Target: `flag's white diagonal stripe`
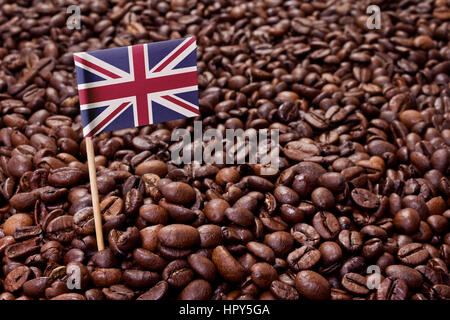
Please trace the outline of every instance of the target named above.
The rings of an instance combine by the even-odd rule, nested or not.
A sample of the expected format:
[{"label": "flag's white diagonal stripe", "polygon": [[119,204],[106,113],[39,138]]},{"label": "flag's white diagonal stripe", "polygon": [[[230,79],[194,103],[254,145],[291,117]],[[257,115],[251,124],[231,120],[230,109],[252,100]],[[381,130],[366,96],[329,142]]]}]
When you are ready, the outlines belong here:
[{"label": "flag's white diagonal stripe", "polygon": [[196,50],[196,42],[193,42],[191,45],[182,52],[172,61],[165,67],[163,71],[166,70],[171,70],[177,65],[193,51]]},{"label": "flag's white diagonal stripe", "polygon": [[[98,76],[107,80],[114,79],[109,76],[96,70],[89,67],[80,62],[76,61],[75,62],[75,66],[76,66],[92,73]],[[96,81],[98,82],[102,81],[101,79],[100,81]]]},{"label": "flag's white diagonal stripe", "polygon": [[156,97],[162,97],[160,98],[164,99],[164,96],[170,96],[175,99],[185,104],[189,105],[189,106],[198,110],[199,108],[200,107],[184,99],[179,97],[174,94],[170,94],[164,93],[166,94],[161,94],[158,92],[153,95]]},{"label": "flag's white diagonal stripe", "polygon": [[111,105],[104,110],[96,117],[87,124],[83,129],[84,136],[85,135],[86,135],[91,131],[101,122],[111,113],[121,104],[114,104],[112,105]]},{"label": "flag's white diagonal stripe", "polygon": [[[89,122],[87,126],[83,128],[83,134],[86,135],[90,132],[98,125],[109,115],[116,109],[121,105],[121,103],[119,104],[115,104],[110,106],[100,113],[95,119],[90,122]],[[101,132],[104,128],[112,122],[119,116],[128,108],[130,104],[129,104],[124,108],[116,115],[96,132],[97,133]]]},{"label": "flag's white diagonal stripe", "polygon": [[80,53],[76,53],[77,56],[96,65],[117,75],[120,77],[125,77],[129,74],[122,70],[104,61],[93,56],[86,52],[82,52]]},{"label": "flag's white diagonal stripe", "polygon": [[186,39],[181,43],[176,47],[176,48],[171,51],[169,55],[168,55],[157,64],[150,70],[150,72],[154,72],[154,70],[155,70],[168,59],[175,53],[187,42],[191,39],[191,37]]},{"label": "flag's white diagonal stripe", "polygon": [[99,130],[95,133],[97,134],[103,131],[104,127],[105,128],[114,121],[115,121],[116,118],[120,116],[123,112],[125,112],[126,109],[129,108],[130,105],[128,105],[125,107],[116,115],[109,121],[103,126],[99,128]]},{"label": "flag's white diagonal stripe", "polygon": [[169,101],[158,96],[159,97],[153,97],[153,101],[154,101],[176,112],[186,116],[187,117],[194,117],[198,116],[198,114],[179,106]]}]

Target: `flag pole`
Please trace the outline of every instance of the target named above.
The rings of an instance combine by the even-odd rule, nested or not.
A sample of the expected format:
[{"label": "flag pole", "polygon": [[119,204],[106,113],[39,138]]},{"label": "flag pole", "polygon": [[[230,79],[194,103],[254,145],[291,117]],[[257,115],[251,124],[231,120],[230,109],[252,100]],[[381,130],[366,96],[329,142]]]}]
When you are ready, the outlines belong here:
[{"label": "flag pole", "polygon": [[101,217],[99,200],[96,175],[95,158],[93,143],[91,137],[86,137],[86,147],[89,173],[91,190],[92,202],[93,207],[94,217],[96,236],[98,251],[104,250],[104,245],[102,225],[102,217]]}]

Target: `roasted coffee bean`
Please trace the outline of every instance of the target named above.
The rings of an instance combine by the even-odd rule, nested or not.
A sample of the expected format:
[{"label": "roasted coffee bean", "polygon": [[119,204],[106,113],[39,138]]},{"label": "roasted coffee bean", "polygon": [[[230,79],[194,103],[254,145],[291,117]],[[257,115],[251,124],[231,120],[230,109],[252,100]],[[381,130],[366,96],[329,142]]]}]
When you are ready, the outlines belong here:
[{"label": "roasted coffee bean", "polygon": [[357,188],[355,188],[351,193],[351,197],[353,201],[356,205],[362,209],[368,210],[372,210],[376,209],[380,205],[380,201],[378,197],[376,195],[365,189]]},{"label": "roasted coffee bean", "polygon": [[350,292],[357,295],[366,295],[369,293],[369,289],[367,287],[366,282],[366,278],[363,276],[359,274],[355,273],[348,273],[344,275],[344,276],[341,283],[344,288]]},{"label": "roasted coffee bean", "polygon": [[21,229],[25,227],[31,226],[33,223],[33,219],[27,214],[22,213],[18,213],[13,215],[6,220],[3,225],[3,231],[5,235],[9,236],[13,236],[16,231]]},{"label": "roasted coffee bean", "polygon": [[174,260],[169,263],[164,269],[162,273],[162,277],[170,286],[175,287],[183,287],[187,285],[193,278],[194,274],[193,270],[189,266],[186,260]]},{"label": "roasted coffee bean", "polygon": [[299,295],[296,289],[293,287],[283,282],[276,280],[271,283],[270,288],[270,292],[277,298],[281,300],[297,300],[299,299]]},{"label": "roasted coffee bean", "polygon": [[192,204],[195,199],[195,192],[193,188],[187,184],[182,182],[171,182],[161,187],[160,189],[163,195],[169,202],[177,204]]},{"label": "roasted coffee bean", "polygon": [[5,279],[3,284],[6,291],[13,293],[21,289],[31,275],[31,271],[28,267],[24,266],[19,266],[16,268],[8,273]]},{"label": "roasted coffee bean", "polygon": [[24,193],[19,193],[15,195],[11,198],[9,202],[10,202],[11,206],[20,211],[27,211],[32,208],[33,208],[36,201],[39,197],[39,194],[36,192],[26,192]]},{"label": "roasted coffee bean", "polygon": [[168,285],[166,281],[160,281],[154,286],[150,289],[137,298],[139,300],[159,300],[165,297],[168,291]]},{"label": "roasted coffee bean", "polygon": [[153,226],[147,227],[139,231],[141,240],[141,247],[150,251],[155,251],[158,245],[158,234],[159,230],[164,226],[162,225],[157,225]]},{"label": "roasted coffee bean", "polygon": [[134,297],[135,293],[130,289],[123,285],[113,285],[108,288],[106,288],[102,289],[102,293],[103,293],[107,300],[130,300]]},{"label": "roasted coffee bean", "polygon": [[213,281],[216,277],[217,270],[215,266],[211,260],[206,257],[205,257],[200,254],[196,253],[197,254],[193,254],[188,257],[188,262],[191,268],[198,274],[202,277],[209,281]]},{"label": "roasted coffee bean", "polygon": [[77,234],[84,235],[88,235],[94,233],[95,229],[93,208],[91,207],[86,207],[74,214],[73,218],[73,222],[74,228]]},{"label": "roasted coffee bean", "polygon": [[23,259],[28,257],[33,254],[37,253],[41,249],[39,243],[40,245],[40,239],[37,237],[31,239],[20,242],[14,243],[5,248],[5,253],[4,251],[5,256],[11,259]]},{"label": "roasted coffee bean", "polygon": [[94,284],[98,287],[106,287],[120,283],[122,279],[122,272],[120,269],[112,268],[98,268],[90,274],[90,276]]},{"label": "roasted coffee bean", "polygon": [[286,260],[289,266],[292,270],[296,272],[307,269],[310,269],[320,261],[321,255],[320,251],[310,246],[303,246],[293,251],[288,255]]},{"label": "roasted coffee bean", "polygon": [[315,246],[319,244],[321,237],[314,227],[311,226],[305,223],[301,223],[297,224],[291,229],[291,233],[295,240],[301,244],[302,245],[306,245]]},{"label": "roasted coffee bean", "polygon": [[252,226],[254,223],[254,218],[255,218],[253,214],[250,210],[243,208],[238,207],[238,208],[233,207],[231,208],[227,208],[225,211],[225,216],[232,222],[242,226],[247,227]]},{"label": "roasted coffee bean", "polygon": [[389,265],[385,271],[386,275],[395,279],[400,279],[404,280],[409,288],[414,289],[419,287],[423,284],[423,279],[420,273],[416,270],[412,268],[402,265]]},{"label": "roasted coffee bean", "polygon": [[380,284],[379,288],[377,289],[376,296],[377,300],[403,300],[407,298],[408,292],[408,288],[407,283],[403,280],[399,278],[389,278],[384,279]]},{"label": "roasted coffee bean", "polygon": [[319,187],[314,190],[311,195],[311,199],[315,206],[321,210],[329,210],[333,208],[335,204],[335,200],[333,195],[328,189],[323,187]]},{"label": "roasted coffee bean", "polygon": [[200,238],[198,230],[190,226],[179,224],[174,224],[163,227],[159,230],[158,234],[158,238],[161,243],[162,244],[169,247],[178,248],[182,249],[191,247],[196,245],[200,242]]},{"label": "roasted coffee bean", "polygon": [[411,208],[406,208],[401,210],[396,213],[393,221],[395,226],[399,231],[404,233],[409,234],[413,233],[418,230],[420,223],[420,218],[419,213],[415,210]]},{"label": "roasted coffee bean", "polygon": [[251,273],[251,277],[254,284],[263,289],[268,288],[271,284],[273,280],[274,282],[277,278],[277,273],[274,267],[267,263],[263,262],[259,263],[257,263],[253,265],[250,269]]},{"label": "roasted coffee bean", "polygon": [[138,248],[133,251],[133,257],[137,264],[142,267],[151,271],[162,271],[167,264],[167,261],[163,258],[158,255],[147,250],[142,248]]},{"label": "roasted coffee bean", "polygon": [[50,239],[58,241],[65,243],[72,241],[75,236],[75,230],[73,229],[74,219],[72,216],[67,215],[63,215],[54,219],[50,221],[46,228],[46,231]]},{"label": "roasted coffee bean", "polygon": [[158,281],[159,277],[157,273],[149,271],[141,270],[136,270],[130,269],[132,270],[125,270],[122,276],[123,280],[127,286],[138,289],[151,287]]},{"label": "roasted coffee bean", "polygon": [[400,248],[397,254],[399,260],[405,264],[410,265],[418,265],[423,263],[427,260],[429,255],[427,250],[424,248],[422,244],[418,243],[411,243],[406,245],[405,245]]},{"label": "roasted coffee bean", "polygon": [[123,254],[133,249],[139,244],[140,240],[140,235],[138,229],[135,227],[129,227],[124,231],[119,231],[114,229],[109,232],[108,237],[108,241],[111,248],[114,253],[119,254]]},{"label": "roasted coffee bean", "polygon": [[300,294],[308,299],[313,300],[324,300],[328,298],[330,294],[330,287],[328,281],[323,277],[319,274],[313,271],[305,270],[298,273],[295,279],[295,286]]},{"label": "roasted coffee bean", "polygon": [[339,272],[342,278],[345,274],[352,272],[357,273],[361,271],[364,267],[366,264],[366,260],[361,256],[353,256],[344,261],[339,271]]},{"label": "roasted coffee bean", "polygon": [[342,251],[340,247],[337,243],[328,241],[326,241],[321,244],[319,248],[321,261],[325,267],[326,266],[327,266],[337,263],[341,260],[342,256]]},{"label": "roasted coffee bean", "polygon": [[282,257],[286,256],[291,250],[294,245],[294,237],[287,232],[283,231],[278,231],[266,235],[264,239],[265,244],[272,248],[276,255]]},{"label": "roasted coffee bean", "polygon": [[239,282],[244,278],[246,271],[224,246],[219,246],[214,249],[212,256],[212,260],[217,268],[218,271],[222,277],[228,281],[235,282]]},{"label": "roasted coffee bean", "polygon": [[212,294],[212,288],[209,282],[206,281],[202,279],[198,279],[191,282],[183,289],[178,298],[182,300],[209,300]]},{"label": "roasted coffee bean", "polygon": [[77,185],[81,183],[86,177],[86,173],[80,169],[72,167],[65,167],[52,170],[48,176],[48,180],[51,185],[55,187],[68,187]]},{"label": "roasted coffee bean", "polygon": [[151,224],[161,224],[165,225],[168,223],[169,215],[167,211],[167,210],[160,206],[153,204],[145,204],[139,208],[139,216],[147,222]]},{"label": "roasted coffee bean", "polygon": [[335,216],[331,213],[326,211],[319,211],[313,218],[313,225],[315,229],[320,236],[321,237],[326,240],[331,240],[338,236],[340,230],[340,226],[338,221]]},{"label": "roasted coffee bean", "polygon": [[204,210],[204,212],[208,220],[212,223],[214,223],[219,224],[223,222],[225,218],[225,210],[231,206],[225,200],[221,199],[212,199],[206,203]]},{"label": "roasted coffee bean", "polygon": [[158,160],[149,160],[141,163],[136,167],[135,172],[137,175],[142,176],[145,174],[150,173],[158,175],[159,177],[163,177],[167,174],[168,168],[167,170],[167,165],[165,162]]},{"label": "roasted coffee bean", "polygon": [[52,298],[51,300],[77,300],[75,301],[82,300],[86,300],[86,299],[83,295],[76,293],[65,293],[63,294],[62,294]]}]

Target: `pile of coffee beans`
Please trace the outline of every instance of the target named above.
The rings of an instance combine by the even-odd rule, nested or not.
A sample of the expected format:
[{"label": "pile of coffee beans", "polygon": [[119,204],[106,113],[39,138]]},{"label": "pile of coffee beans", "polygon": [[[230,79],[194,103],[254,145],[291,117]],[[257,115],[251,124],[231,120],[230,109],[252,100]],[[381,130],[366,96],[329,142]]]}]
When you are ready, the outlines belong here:
[{"label": "pile of coffee beans", "polygon": [[[450,168],[450,11],[446,0],[359,1],[207,0],[134,1],[118,0],[0,0],[0,258],[0,299],[12,300],[47,299],[118,299],[231,299],[314,299],[421,300],[450,299]],[[99,134],[94,138],[98,181],[106,249],[97,251],[89,182],[72,53],[180,38],[193,35],[197,38],[201,117]],[[279,129],[281,150],[278,168],[260,164],[172,164],[170,154],[179,143],[170,139],[174,128],[193,129],[193,120],[202,120],[203,129]],[[369,29],[366,8],[373,3],[381,9],[381,28]],[[81,13],[79,30],[67,21],[76,21],[76,10],[66,11],[70,5],[77,5]]]}]

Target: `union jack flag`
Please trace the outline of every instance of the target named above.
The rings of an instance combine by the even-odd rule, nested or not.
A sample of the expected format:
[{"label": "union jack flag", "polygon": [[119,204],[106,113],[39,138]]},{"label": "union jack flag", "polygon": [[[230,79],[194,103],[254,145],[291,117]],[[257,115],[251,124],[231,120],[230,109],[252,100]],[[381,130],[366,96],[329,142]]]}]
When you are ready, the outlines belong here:
[{"label": "union jack flag", "polygon": [[184,118],[199,116],[196,56],[196,37],[181,39],[87,52],[74,53],[74,58],[77,75],[79,97],[84,137],[92,136],[101,132],[140,126]]}]

